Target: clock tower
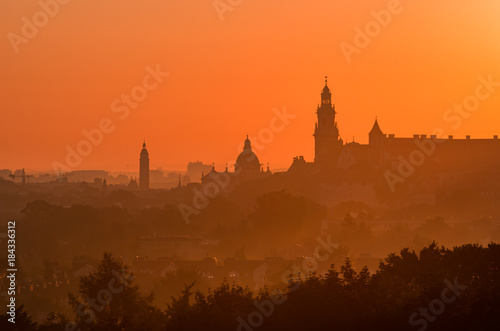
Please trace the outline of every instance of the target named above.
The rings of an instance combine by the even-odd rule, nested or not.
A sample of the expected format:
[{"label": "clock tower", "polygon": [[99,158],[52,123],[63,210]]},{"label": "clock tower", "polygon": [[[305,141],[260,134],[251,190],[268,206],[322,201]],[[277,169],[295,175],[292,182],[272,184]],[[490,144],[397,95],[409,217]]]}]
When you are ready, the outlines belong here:
[{"label": "clock tower", "polygon": [[325,77],[325,85],[321,94],[321,103],[317,109],[317,122],[315,126],[314,136],[315,140],[315,164],[322,168],[333,170],[336,166],[337,161],[340,155],[343,144],[343,142],[339,135],[339,132],[335,118],[336,113],[335,109],[335,105],[332,104],[332,94],[327,84],[327,77]]}]

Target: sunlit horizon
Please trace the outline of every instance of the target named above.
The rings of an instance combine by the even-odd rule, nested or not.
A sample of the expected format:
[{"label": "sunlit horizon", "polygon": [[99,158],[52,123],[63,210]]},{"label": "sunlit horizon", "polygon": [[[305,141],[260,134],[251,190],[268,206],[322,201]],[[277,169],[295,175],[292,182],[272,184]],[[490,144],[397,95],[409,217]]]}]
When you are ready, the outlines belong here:
[{"label": "sunlit horizon", "polygon": [[[123,171],[136,167],[142,141],[146,139],[151,155],[151,168],[184,170],[188,162],[198,160],[222,168],[239,154],[239,146],[248,134],[254,137],[269,124],[273,110],[286,108],[297,117],[257,154],[265,166],[269,162],[272,168],[287,168],[297,154],[313,161],[315,112],[325,76],[329,77],[341,135],[344,141],[365,143],[376,116],[384,133],[406,138],[416,134],[430,134],[437,127],[456,137],[489,138],[500,133],[490,124],[500,121],[500,92],[494,93],[456,129],[442,119],[444,112],[475,92],[479,76],[492,75],[494,81],[500,81],[500,70],[498,66],[500,22],[497,18],[498,4],[486,0],[460,2],[401,1],[399,10],[371,41],[348,61],[340,46],[343,42],[353,46],[357,27],[363,30],[374,18],[373,13],[388,9],[388,1],[360,1],[350,4],[321,1],[305,4],[293,1],[245,2],[224,14],[222,21],[211,2],[169,3],[154,1],[146,4],[118,1],[72,1],[60,8],[58,13],[25,44],[19,44],[17,55],[8,37],[0,45],[2,57],[1,104],[3,117],[0,126],[2,137],[10,142],[0,147],[3,168],[18,169],[51,170],[53,162],[64,162],[67,146],[74,148],[84,137],[81,131],[95,129],[103,118],[110,118],[117,127],[74,169],[100,169]],[[122,121],[111,109],[113,102],[142,82],[148,67],[158,66],[169,75]],[[41,8],[36,0],[19,3],[4,3],[2,32],[5,37],[11,32],[20,35],[24,17],[30,18]]]}]

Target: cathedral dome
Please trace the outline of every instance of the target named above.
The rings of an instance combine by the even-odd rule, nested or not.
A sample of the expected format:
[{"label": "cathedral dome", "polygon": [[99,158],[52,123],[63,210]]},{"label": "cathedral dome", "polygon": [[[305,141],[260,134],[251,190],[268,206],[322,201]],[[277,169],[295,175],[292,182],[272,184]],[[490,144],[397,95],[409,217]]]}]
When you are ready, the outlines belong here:
[{"label": "cathedral dome", "polygon": [[260,163],[258,158],[252,150],[250,141],[247,136],[247,138],[245,141],[243,150],[238,157],[236,161],[235,168],[235,172],[243,172],[252,175],[260,173]]}]

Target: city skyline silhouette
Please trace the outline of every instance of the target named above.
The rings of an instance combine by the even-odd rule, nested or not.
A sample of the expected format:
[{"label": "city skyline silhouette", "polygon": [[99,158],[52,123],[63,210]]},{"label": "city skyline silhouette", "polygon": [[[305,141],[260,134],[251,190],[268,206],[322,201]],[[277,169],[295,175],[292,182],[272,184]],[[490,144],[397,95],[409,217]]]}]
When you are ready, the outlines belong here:
[{"label": "city skyline silhouette", "polygon": [[43,331],[162,331],[399,330],[415,331],[498,330],[500,326],[500,110],[500,2],[489,0],[459,1],[366,0],[352,1],[227,0],[153,1],[111,0],[27,0],[0,3],[1,32],[0,61],[0,297],[0,330]]}]

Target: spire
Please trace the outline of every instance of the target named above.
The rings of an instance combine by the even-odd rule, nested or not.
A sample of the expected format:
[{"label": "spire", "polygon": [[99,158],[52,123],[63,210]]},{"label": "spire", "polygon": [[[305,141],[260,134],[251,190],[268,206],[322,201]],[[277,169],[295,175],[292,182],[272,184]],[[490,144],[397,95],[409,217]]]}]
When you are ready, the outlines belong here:
[{"label": "spire", "polygon": [[378,121],[376,116],[376,118],[374,124],[370,132],[369,131],[369,135],[383,135],[383,133],[379,126]]},{"label": "spire", "polygon": [[141,152],[140,155],[141,159],[147,159],[149,158],[149,154],[146,148],[146,146],[145,139],[144,139]]},{"label": "spire", "polygon": [[178,187],[180,188],[182,186],[181,181],[181,176],[179,173],[179,178]]},{"label": "spire", "polygon": [[375,146],[380,146],[383,144],[385,136],[381,129],[380,128],[378,123],[377,116],[374,123],[374,124],[370,132],[369,133],[369,144]]},{"label": "spire", "polygon": [[327,76],[325,76],[325,85],[322,92],[321,97],[321,104],[331,104],[331,92],[327,84]]}]

